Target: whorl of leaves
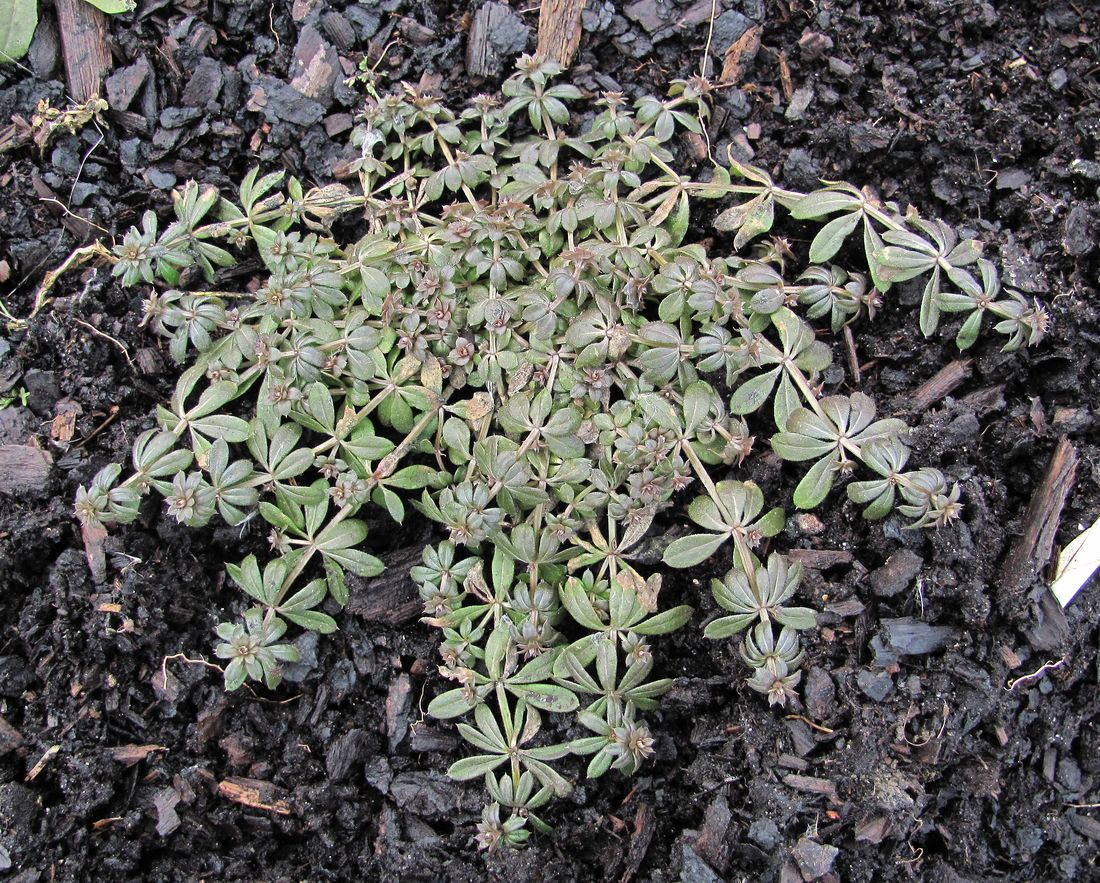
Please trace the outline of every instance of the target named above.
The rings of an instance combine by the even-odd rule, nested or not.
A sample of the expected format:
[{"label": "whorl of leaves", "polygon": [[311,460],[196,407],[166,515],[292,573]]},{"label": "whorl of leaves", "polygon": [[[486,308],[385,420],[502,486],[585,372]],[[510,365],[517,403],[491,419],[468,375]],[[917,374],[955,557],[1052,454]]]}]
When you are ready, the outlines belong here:
[{"label": "whorl of leaves", "polygon": [[[680,490],[692,491],[686,511],[695,529],[663,546],[664,565],[690,568],[723,548],[733,565],[712,591],[724,614],[706,627],[708,637],[740,635],[751,686],[781,704],[795,693],[802,656],[796,631],[814,626],[814,611],[790,605],[802,568],[773,552],[762,562],[753,551],[786,524],[754,483],[735,477],[755,445],[746,417],[783,460],[810,463],[793,494],[796,508],[812,508],[859,468],[846,493],[874,519],[897,509],[917,526],[945,524],[959,513],[959,488],[933,468],[908,469],[903,422],[879,418],[864,394],[820,396],[821,376],[832,356],[809,323],[824,318],[833,331],[873,312],[893,283],[926,276],[919,325],[930,334],[945,311],[966,313],[957,342],[969,347],[989,313],[1011,348],[1039,339],[1047,319],[1041,307],[1000,291],[996,272],[974,242],[841,183],[805,195],[777,187],[763,171],[732,163],[695,182],[675,173],[668,144],[678,130],[700,132],[710,86],[701,80],[675,82],[667,100],[595,96],[582,134],[573,133],[569,105],[583,96],[550,64],[524,59],[498,101],[482,95],[460,114],[411,86],[372,100],[354,136],[359,193],[338,184],[307,191],[280,173],[247,176],[233,199],[192,183],[176,196],[174,221],[161,231],[151,211],[114,251],[123,284],[151,287],[145,315],[177,361],[191,361],[153,428],[137,439],[129,478],[110,465],[77,497],[77,512],[87,524],[133,521],[143,495],[154,489],[184,525],[266,523],[273,554],[263,564],[252,554],[227,572],[250,599],[241,620],[216,627],[229,690],[257,678],[274,688],[296,649],[283,641],[288,624],[328,633],[348,595],[344,575],[376,576],[383,563],[366,550],[365,506],[403,522],[409,505],[440,526],[442,538],[413,570],[430,624],[442,630],[441,673],[456,685],[431,701],[430,714],[453,719],[476,752],[450,768],[455,779],[485,778],[491,800],[478,831],[481,845],[520,844],[541,821],[534,811],[572,786],[555,762],[573,753],[590,757],[586,773],[633,772],[654,750],[643,715],[672,682],[655,676],[649,640],[685,624],[690,608],[659,609],[660,575],[646,533]],[[719,247],[684,243],[692,202],[732,197],[739,203],[718,215]],[[763,240],[780,210],[819,225],[801,273],[784,239]],[[572,714],[585,735],[550,744],[540,730],[543,713]],[[331,224],[358,215],[367,232],[353,242],[334,240]],[[263,263],[250,286],[233,285],[231,269],[255,253]],[[861,255],[863,273],[832,265],[833,257]]]}]

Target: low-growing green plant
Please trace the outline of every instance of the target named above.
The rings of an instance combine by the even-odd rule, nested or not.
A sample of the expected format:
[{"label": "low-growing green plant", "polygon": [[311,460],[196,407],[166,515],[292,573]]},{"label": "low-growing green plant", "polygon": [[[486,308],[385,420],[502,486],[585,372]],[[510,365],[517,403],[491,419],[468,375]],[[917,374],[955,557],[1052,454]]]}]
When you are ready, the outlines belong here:
[{"label": "low-growing green plant", "polygon": [[[731,162],[698,182],[676,173],[668,145],[678,130],[700,132],[711,86],[703,80],[676,81],[668,99],[597,96],[582,134],[569,127],[578,89],[554,80],[558,67],[526,58],[504,86],[504,101],[480,95],[460,114],[410,85],[371,101],[354,136],[361,193],[336,184],[306,191],[296,179],[250,172],[232,198],[191,183],[175,197],[175,220],[162,230],[152,212],[113,249],[122,284],[150,287],[145,317],[186,369],[153,428],[136,440],[129,478],[110,465],[77,495],[76,511],[87,524],[133,521],[144,495],[155,489],[183,525],[263,523],[273,550],[265,563],[252,554],[227,572],[249,598],[242,620],[217,626],[227,689],[251,679],[278,686],[282,663],[298,657],[285,635],[289,624],[325,633],[338,627],[330,613],[347,601],[346,575],[377,576],[384,564],[367,551],[363,508],[373,506],[402,523],[410,505],[442,530],[413,571],[429,623],[442,631],[440,672],[455,685],[431,700],[430,714],[451,719],[476,752],[450,767],[456,780],[484,779],[490,798],[477,837],[483,847],[524,842],[547,800],[572,788],[559,760],[586,755],[590,778],[614,768],[632,774],[654,749],[645,717],[672,682],[657,675],[650,642],[689,621],[689,606],[660,607],[661,574],[647,536],[680,491],[689,491],[691,531],[663,544],[662,563],[678,569],[698,565],[721,550],[730,569],[711,589],[722,614],[705,627],[711,638],[739,637],[751,687],[781,705],[796,693],[802,656],[797,632],[815,626],[814,611],[794,604],[802,567],[765,545],[786,523],[754,482],[735,477],[763,433],[782,460],[810,463],[794,492],[794,507],[811,510],[848,477],[847,494],[872,519],[897,510],[917,527],[946,524],[960,513],[959,488],[935,468],[909,468],[903,421],[879,418],[869,396],[821,394],[831,351],[809,322],[822,318],[834,331],[875,310],[892,285],[924,274],[921,328],[931,334],[945,311],[968,313],[957,336],[961,347],[972,344],[987,312],[1011,349],[1040,339],[1047,321],[1044,309],[1000,288],[976,242],[841,183],[805,194],[778,187],[763,171]],[[710,250],[685,240],[693,200],[738,199],[715,223],[728,236]],[[801,273],[786,240],[766,238],[779,211],[817,226]],[[251,286],[226,288],[218,280],[252,251],[264,264]],[[573,715],[578,728],[552,742],[541,727],[545,713]],[[338,219],[360,219],[367,231],[350,242],[330,233]],[[830,263],[840,253],[868,264],[863,274]]]}]

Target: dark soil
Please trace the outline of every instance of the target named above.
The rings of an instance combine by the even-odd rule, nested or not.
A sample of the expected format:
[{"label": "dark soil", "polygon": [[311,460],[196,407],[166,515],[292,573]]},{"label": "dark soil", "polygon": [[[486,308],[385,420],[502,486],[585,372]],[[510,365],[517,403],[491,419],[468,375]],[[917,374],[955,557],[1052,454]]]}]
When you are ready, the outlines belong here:
[{"label": "dark soil", "polygon": [[[678,681],[655,720],[659,757],[636,778],[586,782],[548,814],[557,829],[522,852],[485,857],[472,847],[481,789],[451,783],[442,772],[463,750],[452,729],[426,720],[420,710],[435,690],[433,635],[396,603],[379,606],[365,588],[333,637],[300,639],[304,660],[277,695],[223,694],[217,673],[191,661],[209,653],[212,623],[240,597],[225,585],[221,562],[259,539],[226,529],[190,532],[167,523],[156,511],[111,537],[108,582],[93,583],[70,505],[77,486],[127,450],[173,382],[167,353],[139,324],[141,299],[92,269],[64,276],[53,304],[24,331],[0,338],[0,392],[28,390],[27,406],[0,410],[0,444],[37,440],[55,459],[40,487],[0,495],[0,867],[15,880],[576,880],[610,879],[1099,880],[1098,583],[1087,585],[1063,616],[1046,604],[1041,578],[1023,598],[1003,590],[999,568],[1058,436],[1067,434],[1082,458],[1057,539],[1064,544],[1100,513],[1098,195],[1100,184],[1100,14],[1090,2],[939,0],[737,0],[722,2],[712,47],[720,53],[752,20],[763,23],[763,44],[739,89],[722,92],[711,141],[801,187],[845,177],[970,229],[1001,256],[1012,284],[1050,305],[1054,328],[1040,348],[1007,356],[980,342],[969,377],[947,401],[915,416],[916,461],[946,469],[964,485],[964,519],[941,532],[904,532],[895,520],[869,527],[834,493],[817,534],[791,526],[783,546],[851,552],[851,563],[811,572],[808,599],[826,613],[811,647],[798,718],[771,711],[745,685],[733,644],[705,642],[694,628],[658,643],[659,667]],[[395,79],[438,73],[451,99],[496,87],[524,38],[533,49],[537,3],[514,3],[496,74],[473,82],[463,67],[473,4],[399,0],[346,4],[139,0],[139,13],[111,20],[110,125],[0,154],[0,258],[11,270],[1,299],[23,314],[42,275],[92,236],[122,232],[149,206],[164,214],[172,186],[190,177],[228,187],[256,162],[318,182],[332,179],[358,99],[342,78],[369,51]],[[712,3],[590,0],[573,80],[583,88],[649,92],[699,68]],[[863,390],[900,409],[912,390],[955,356],[947,341],[920,339],[912,291],[899,290],[876,321],[857,330]],[[56,32],[43,26],[25,70],[0,66],[0,123],[31,116],[40,98],[64,105]],[[290,87],[304,43],[321,39],[335,72],[308,101]],[[248,809],[217,791],[232,776],[271,783],[260,799],[285,811]],[[708,570],[665,588],[709,616]],[[377,545],[399,576],[411,540],[389,531]],[[781,494],[791,479],[762,458],[754,478]],[[63,413],[76,415],[71,440],[52,422]],[[836,369],[831,389],[853,390],[852,377]],[[794,95],[784,94],[782,56]]]}]

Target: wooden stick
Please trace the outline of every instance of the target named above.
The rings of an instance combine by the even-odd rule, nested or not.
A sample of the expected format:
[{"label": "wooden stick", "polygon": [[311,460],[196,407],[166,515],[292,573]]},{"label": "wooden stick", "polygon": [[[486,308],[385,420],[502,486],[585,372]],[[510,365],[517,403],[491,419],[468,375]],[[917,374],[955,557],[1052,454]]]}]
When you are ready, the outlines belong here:
[{"label": "wooden stick", "polygon": [[951,362],[909,394],[904,409],[914,413],[921,413],[940,401],[952,392],[970,376],[972,362],[968,358]]},{"label": "wooden stick", "polygon": [[1066,436],[1061,436],[1049,462],[1045,475],[1033,494],[1025,514],[1020,535],[1015,540],[1002,566],[1001,577],[1002,600],[1009,609],[1014,609],[1036,576],[1051,558],[1055,534],[1059,524],[1062,510],[1075,481],[1078,458],[1075,449]]},{"label": "wooden stick", "polygon": [[791,549],[787,554],[789,558],[802,564],[807,568],[819,570],[839,565],[850,564],[853,559],[852,552],[845,550],[825,550],[803,549]]},{"label": "wooden stick", "polygon": [[111,67],[111,58],[106,39],[107,31],[105,14],[84,0],[54,0],[62,43],[68,90],[72,99],[79,104],[99,94],[104,77]]},{"label": "wooden stick", "polygon": [[581,16],[586,0],[541,0],[536,57],[556,61],[566,68],[571,64],[578,49],[582,33]]}]

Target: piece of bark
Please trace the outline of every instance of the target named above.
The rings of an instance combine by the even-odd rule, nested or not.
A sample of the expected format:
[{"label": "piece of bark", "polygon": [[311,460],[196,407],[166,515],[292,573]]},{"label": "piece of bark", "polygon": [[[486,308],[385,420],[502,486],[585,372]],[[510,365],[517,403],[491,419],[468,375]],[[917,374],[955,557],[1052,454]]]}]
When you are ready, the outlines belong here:
[{"label": "piece of bark", "polygon": [[729,847],[727,843],[727,835],[732,819],[731,813],[725,794],[720,794],[712,801],[705,814],[703,827],[693,846],[694,850],[714,869],[720,873],[725,874],[730,864]]},{"label": "piece of bark", "polygon": [[93,581],[98,585],[106,582],[105,540],[108,534],[106,528],[101,524],[89,524],[81,524],[81,532],[86,558]]},{"label": "piece of bark", "polygon": [[407,673],[401,672],[390,684],[385,703],[386,730],[390,753],[395,753],[397,748],[407,735],[409,727],[409,714],[412,708],[411,693],[411,681]]},{"label": "piece of bark", "polygon": [[791,788],[800,791],[818,794],[825,796],[835,805],[841,804],[833,782],[815,777],[792,774],[783,777],[782,781]]},{"label": "piece of bark", "polygon": [[853,558],[852,553],[845,550],[792,549],[787,553],[789,558],[799,562],[805,567],[817,570],[826,569],[833,566],[852,563]]},{"label": "piece of bark", "polygon": [[536,57],[558,62],[564,68],[568,68],[576,54],[582,36],[581,16],[587,0],[542,0],[540,8]]},{"label": "piece of bark", "polygon": [[173,787],[169,786],[162,789],[155,795],[153,800],[157,818],[156,829],[158,836],[163,837],[167,836],[179,828],[180,820],[175,808],[181,800],[179,793]]},{"label": "piece of bark", "polygon": [[885,816],[872,816],[862,820],[855,825],[854,837],[857,842],[865,842],[877,845],[890,833],[891,823],[889,818]]},{"label": "piece of bark", "polygon": [[1075,482],[1078,457],[1075,449],[1066,436],[1061,436],[1056,446],[1042,480],[1034,492],[1024,516],[1021,531],[1013,543],[1001,569],[1000,585],[1003,602],[1010,611],[1017,608],[1022,597],[1036,576],[1051,558],[1055,536],[1065,502]]},{"label": "piece of bark", "polygon": [[627,856],[625,869],[619,883],[630,883],[642,865],[656,829],[656,824],[651,806],[643,802],[639,804],[635,814],[634,829]]},{"label": "piece of bark", "polygon": [[950,363],[906,396],[899,403],[902,408],[912,413],[921,413],[940,401],[952,392],[970,376],[972,361],[968,359],[961,359]]},{"label": "piece of bark", "polygon": [[0,449],[0,493],[11,493],[22,492],[39,493],[45,488],[52,465],[52,459],[48,452],[30,445],[2,445]]},{"label": "piece of bark", "polygon": [[730,45],[725,54],[722,71],[719,76],[719,83],[726,85],[738,85],[743,78],[748,68],[755,59],[756,55],[760,48],[762,29],[760,25],[754,25],[749,28],[736,40]]},{"label": "piece of bark", "polygon": [[468,73],[475,77],[493,76],[501,73],[505,56],[524,50],[529,39],[529,28],[512,8],[501,2],[486,2],[475,11],[470,27],[467,44],[466,64]]},{"label": "piece of bark", "polygon": [[0,717],[0,756],[3,756],[20,747],[23,742],[22,734],[12,726],[2,717]]},{"label": "piece of bark", "polygon": [[140,745],[132,744],[120,746],[110,749],[113,759],[127,767],[133,766],[145,759],[151,754],[169,750],[164,746],[150,744]]},{"label": "piece of bark", "polygon": [[61,37],[68,90],[72,99],[80,104],[95,96],[100,95],[104,78],[111,65],[111,57],[107,44],[106,15],[85,0],[54,0]]},{"label": "piece of bark", "polygon": [[281,815],[290,815],[292,810],[286,801],[277,797],[279,789],[271,783],[265,781],[241,777],[229,777],[218,783],[217,793],[221,796],[250,808],[274,812]]},{"label": "piece of bark", "polygon": [[395,626],[411,623],[422,613],[423,605],[416,587],[409,575],[409,568],[421,562],[423,546],[411,546],[383,555],[386,568],[379,576],[368,579],[359,578],[351,574],[346,575],[349,592],[347,610],[365,620]]},{"label": "piece of bark", "polygon": [[959,399],[959,404],[966,409],[970,410],[981,416],[988,413],[1004,409],[1006,404],[1003,394],[1005,387],[1004,383],[975,391]]}]

